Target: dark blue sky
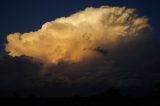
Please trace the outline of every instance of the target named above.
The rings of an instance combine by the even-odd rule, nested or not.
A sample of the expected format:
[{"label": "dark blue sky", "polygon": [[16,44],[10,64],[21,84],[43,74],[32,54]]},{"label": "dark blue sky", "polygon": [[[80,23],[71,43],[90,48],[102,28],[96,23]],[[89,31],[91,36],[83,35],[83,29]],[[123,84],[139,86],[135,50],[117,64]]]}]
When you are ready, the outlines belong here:
[{"label": "dark blue sky", "polygon": [[147,16],[150,20],[150,24],[154,27],[155,33],[155,34],[160,36],[160,25],[159,27],[160,21],[159,22],[160,16],[160,0],[0,0],[0,53],[2,53],[4,48],[3,45],[6,41],[6,38],[5,40],[7,34],[15,32],[19,32],[23,33],[25,32],[34,31],[40,28],[42,24],[43,24],[48,21],[54,20],[56,18],[63,16],[67,16],[71,14],[80,10],[82,10],[87,7],[90,6],[98,7],[102,5],[119,6],[124,6],[132,8],[136,8],[139,15],[143,16]]}]

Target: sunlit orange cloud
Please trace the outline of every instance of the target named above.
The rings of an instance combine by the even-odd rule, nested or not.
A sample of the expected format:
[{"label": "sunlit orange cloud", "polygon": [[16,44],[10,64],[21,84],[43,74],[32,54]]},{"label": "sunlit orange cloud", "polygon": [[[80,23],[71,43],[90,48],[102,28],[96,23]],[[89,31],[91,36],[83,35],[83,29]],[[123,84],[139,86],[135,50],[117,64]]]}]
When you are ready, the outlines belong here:
[{"label": "sunlit orange cloud", "polygon": [[132,38],[136,36],[141,36],[141,34],[145,29],[150,27],[148,23],[148,19],[145,17],[140,17],[135,13],[135,9],[128,9],[124,7],[116,7],[102,6],[98,8],[89,7],[84,10],[80,11],[69,16],[65,17],[58,18],[50,22],[45,23],[42,28],[34,32],[24,33],[25,34],[17,33],[9,34],[7,37],[8,42],[5,49],[9,54],[14,57],[23,55],[32,57],[40,60],[44,62],[49,63],[57,64],[62,61],[70,63],[74,63],[82,61],[86,59],[95,58],[99,53],[94,50],[97,48],[113,50],[120,41],[125,42]]}]

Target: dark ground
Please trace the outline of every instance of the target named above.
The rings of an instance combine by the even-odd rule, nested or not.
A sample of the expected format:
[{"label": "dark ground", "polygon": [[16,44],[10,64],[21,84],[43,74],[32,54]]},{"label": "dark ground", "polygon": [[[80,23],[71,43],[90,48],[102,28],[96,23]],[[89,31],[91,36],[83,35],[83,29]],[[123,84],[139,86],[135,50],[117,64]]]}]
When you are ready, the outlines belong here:
[{"label": "dark ground", "polygon": [[140,106],[150,105],[148,106],[159,106],[160,104],[160,98],[158,97],[72,97],[70,98],[4,98],[0,99],[0,103],[2,104],[9,105],[55,105],[53,104],[62,105],[72,105],[76,106],[83,105],[100,105],[104,104],[109,105],[120,105],[137,106],[141,105]]}]

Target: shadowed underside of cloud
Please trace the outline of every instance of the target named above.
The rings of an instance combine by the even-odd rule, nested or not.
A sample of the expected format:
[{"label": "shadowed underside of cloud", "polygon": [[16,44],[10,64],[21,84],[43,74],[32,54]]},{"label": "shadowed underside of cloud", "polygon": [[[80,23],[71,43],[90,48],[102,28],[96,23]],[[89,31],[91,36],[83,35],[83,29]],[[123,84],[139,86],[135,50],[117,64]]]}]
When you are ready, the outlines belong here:
[{"label": "shadowed underside of cloud", "polygon": [[68,17],[63,17],[44,24],[38,31],[22,34],[18,33],[10,34],[7,38],[8,42],[6,45],[6,51],[12,56],[0,58],[0,92],[5,96],[12,96],[17,93],[23,96],[31,94],[39,96],[64,96],[76,94],[87,95],[102,92],[113,86],[119,88],[123,94],[144,95],[151,95],[152,89],[155,85],[160,82],[160,67],[158,63],[160,59],[160,45],[158,41],[151,32],[151,28],[146,17],[140,17],[136,14],[134,9],[127,9],[124,7],[114,7],[104,6],[97,8],[89,7]]}]

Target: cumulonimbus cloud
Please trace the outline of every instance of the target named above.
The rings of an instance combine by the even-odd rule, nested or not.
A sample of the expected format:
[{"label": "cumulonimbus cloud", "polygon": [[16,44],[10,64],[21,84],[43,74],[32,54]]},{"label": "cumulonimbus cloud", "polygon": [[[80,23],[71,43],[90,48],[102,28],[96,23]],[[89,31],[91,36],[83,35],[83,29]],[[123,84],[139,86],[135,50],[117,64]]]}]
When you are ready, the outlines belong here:
[{"label": "cumulonimbus cloud", "polygon": [[56,64],[62,61],[70,63],[74,63],[82,61],[86,59],[94,58],[101,53],[105,53],[109,50],[111,50],[119,44],[118,42],[126,42],[132,38],[141,36],[144,31],[150,27],[148,23],[148,19],[145,17],[140,17],[135,13],[135,9],[128,9],[124,7],[116,7],[102,6],[99,8],[89,7],[82,11],[73,14],[67,17],[62,17],[50,22],[45,23],[42,28],[34,32],[24,33],[25,34],[18,33],[14,33],[7,36],[8,42],[5,49],[10,55],[14,57],[23,55],[32,57],[40,60],[47,63],[51,63]]},{"label": "cumulonimbus cloud", "polygon": [[[156,41],[151,33],[151,26],[149,25],[148,18],[138,16],[135,9],[130,9],[123,7],[118,7],[102,6],[98,8],[90,7],[69,16],[58,18],[53,21],[45,23],[42,28],[36,31],[22,34],[18,33],[14,33],[7,36],[8,42],[5,49],[9,54],[11,56],[17,58],[8,59],[2,58],[3,62],[0,62],[1,77],[0,76],[1,86],[5,91],[8,88],[19,90],[20,88],[31,89],[38,89],[48,95],[58,93],[58,96],[66,87],[73,88],[69,93],[70,93],[79,88],[83,93],[84,89],[87,93],[91,90],[91,86],[95,86],[96,90],[101,84],[103,89],[105,87],[113,86],[127,90],[129,89],[131,93],[135,94],[139,90],[141,93],[151,86],[159,82],[159,74],[157,65],[151,64],[160,57],[160,47],[158,42]],[[23,56],[29,56],[29,61],[25,60]],[[18,85],[17,86],[10,84],[11,81]],[[62,88],[61,86],[65,87],[60,91],[58,87]],[[35,62],[32,58],[41,62]],[[83,89],[86,85],[90,87]],[[139,88],[143,88],[141,92]],[[3,83],[8,81],[9,83]]]}]

